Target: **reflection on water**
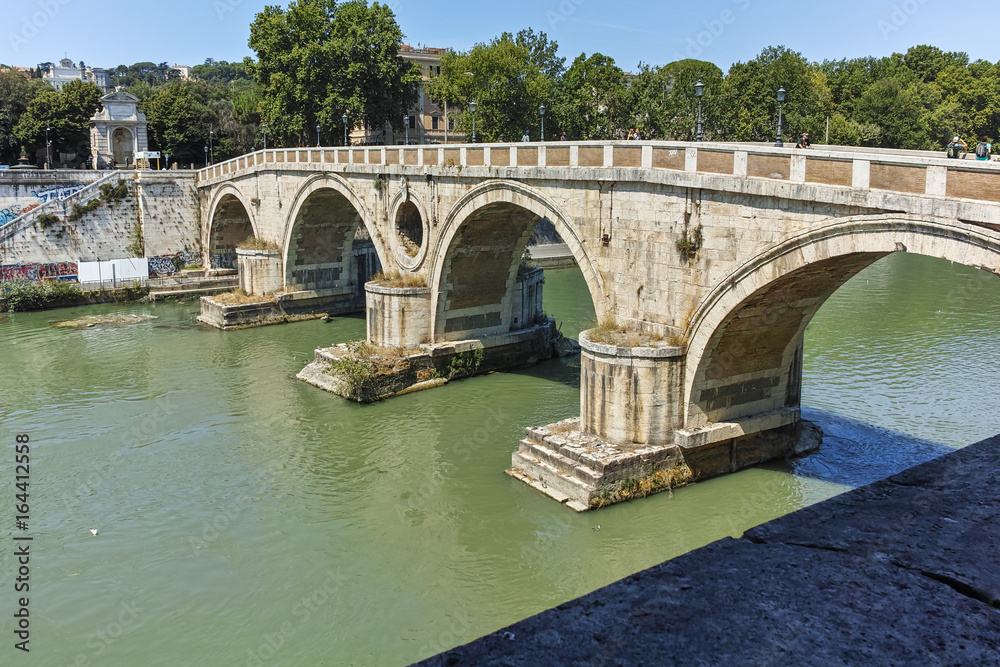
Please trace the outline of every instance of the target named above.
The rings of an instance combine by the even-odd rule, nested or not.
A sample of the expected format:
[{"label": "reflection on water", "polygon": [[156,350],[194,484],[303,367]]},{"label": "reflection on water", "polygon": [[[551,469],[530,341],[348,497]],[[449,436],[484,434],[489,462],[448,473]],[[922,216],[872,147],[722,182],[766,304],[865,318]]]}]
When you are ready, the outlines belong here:
[{"label": "reflection on water", "polygon": [[[195,326],[196,304],[112,305],[0,317],[0,414],[7,432],[32,434],[33,582],[33,653],[38,664],[72,664],[81,654],[94,664],[403,664],[458,644],[667,559],[998,431],[997,365],[988,362],[1000,318],[1000,290],[995,277],[932,260],[895,254],[870,268],[834,295],[807,330],[804,394],[808,416],[828,433],[821,453],[787,464],[764,466],[593,514],[576,515],[502,473],[524,428],[579,414],[579,360],[552,360],[533,369],[467,380],[367,407],[349,403],[293,379],[317,347],[364,336],[364,319],[346,318],[224,333]],[[582,277],[576,269],[547,272],[546,307],[571,337],[591,325],[595,316]],[[114,313],[157,316],[155,320],[120,329],[56,330],[48,321]],[[140,610],[112,643],[95,639],[121,616],[123,603]],[[10,540],[0,540],[0,565],[10,562]],[[0,475],[12,475],[8,455],[0,464]],[[0,586],[9,584],[10,567],[2,566]]]}]

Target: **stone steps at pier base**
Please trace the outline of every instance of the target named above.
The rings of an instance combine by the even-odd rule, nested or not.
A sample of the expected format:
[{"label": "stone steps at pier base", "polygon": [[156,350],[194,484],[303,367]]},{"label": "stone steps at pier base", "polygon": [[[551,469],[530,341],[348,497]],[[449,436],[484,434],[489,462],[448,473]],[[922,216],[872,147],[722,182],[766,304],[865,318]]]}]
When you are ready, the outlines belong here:
[{"label": "stone steps at pier base", "polygon": [[[543,427],[529,427],[516,452],[512,453],[512,466],[506,473],[577,511],[585,511],[662,492],[773,460],[798,456],[817,450],[822,440],[822,430],[799,417],[798,407],[751,416],[739,424],[712,424],[700,429],[677,431],[674,443],[656,446],[637,444],[613,444],[582,432],[579,418],[569,419]],[[751,428],[769,427],[763,431],[747,432]]]},{"label": "stone steps at pier base", "polygon": [[691,480],[691,474],[678,447],[672,444],[662,446],[616,445],[580,432],[580,419],[569,419],[546,427],[527,428],[518,450],[512,454],[512,466],[506,473],[579,512],[684,486]]}]

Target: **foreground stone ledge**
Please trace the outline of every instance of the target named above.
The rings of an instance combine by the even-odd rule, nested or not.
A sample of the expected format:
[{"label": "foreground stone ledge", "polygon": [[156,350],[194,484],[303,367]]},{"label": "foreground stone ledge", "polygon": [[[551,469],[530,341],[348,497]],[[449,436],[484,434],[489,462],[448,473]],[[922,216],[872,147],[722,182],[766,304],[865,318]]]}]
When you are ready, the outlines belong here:
[{"label": "foreground stone ledge", "polygon": [[638,665],[645,664],[823,665],[866,664],[976,665],[997,664],[1000,647],[1000,489],[1000,440],[998,436],[751,529],[738,539],[727,538],[630,576],[608,586],[419,663],[428,666]]}]

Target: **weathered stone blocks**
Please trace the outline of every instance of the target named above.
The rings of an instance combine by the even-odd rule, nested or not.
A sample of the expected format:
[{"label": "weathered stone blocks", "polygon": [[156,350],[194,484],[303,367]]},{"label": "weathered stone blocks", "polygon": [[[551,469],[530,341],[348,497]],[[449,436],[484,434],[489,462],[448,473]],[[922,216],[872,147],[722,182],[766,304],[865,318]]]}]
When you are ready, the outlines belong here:
[{"label": "weathered stone blocks", "polygon": [[682,397],[683,349],[658,342],[656,347],[620,347],[596,342],[584,331],[579,339],[583,350],[581,361],[581,417],[583,431],[614,443],[631,443],[662,445],[672,442],[674,430],[680,426]]},{"label": "weathered stone blocks", "polygon": [[431,297],[429,287],[386,287],[370,281],[365,286],[367,301],[367,339],[369,343],[382,347],[411,349],[430,341],[431,323]]},{"label": "weathered stone blocks", "polygon": [[283,269],[283,264],[280,252],[276,250],[236,249],[240,288],[248,294],[255,295],[265,295],[281,290],[284,282]]}]

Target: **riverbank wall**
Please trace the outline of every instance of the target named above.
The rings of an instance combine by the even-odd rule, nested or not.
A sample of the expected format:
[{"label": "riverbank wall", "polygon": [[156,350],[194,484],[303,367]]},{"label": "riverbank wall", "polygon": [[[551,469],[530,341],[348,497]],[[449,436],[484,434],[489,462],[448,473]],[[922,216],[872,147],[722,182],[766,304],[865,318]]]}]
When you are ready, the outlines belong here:
[{"label": "riverbank wall", "polygon": [[[1000,440],[997,436],[751,529],[738,539],[725,538],[417,664],[429,667],[473,665],[686,664],[995,664],[1000,653],[1000,493]],[[621,538],[601,532],[594,539]]]},{"label": "riverbank wall", "polygon": [[0,176],[0,203],[7,203],[10,214],[0,226],[0,269],[17,274],[20,268],[41,265],[54,265],[134,257],[150,257],[152,271],[163,268],[157,275],[171,275],[174,271],[172,259],[179,256],[184,264],[201,259],[201,212],[195,172],[171,171],[116,171],[94,172],[16,172],[11,176]]}]

